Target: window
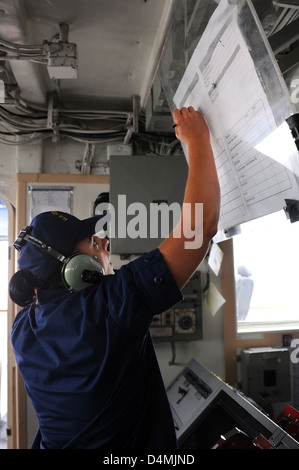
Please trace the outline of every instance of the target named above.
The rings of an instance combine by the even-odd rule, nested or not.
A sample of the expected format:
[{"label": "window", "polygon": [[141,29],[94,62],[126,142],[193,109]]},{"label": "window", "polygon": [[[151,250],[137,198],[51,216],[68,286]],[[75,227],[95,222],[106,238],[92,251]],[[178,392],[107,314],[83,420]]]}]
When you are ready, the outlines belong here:
[{"label": "window", "polygon": [[241,226],[241,233],[233,238],[234,254],[235,285],[236,289],[237,333],[244,333],[262,331],[277,331],[299,329],[299,222],[290,223],[283,210],[249,222]]}]

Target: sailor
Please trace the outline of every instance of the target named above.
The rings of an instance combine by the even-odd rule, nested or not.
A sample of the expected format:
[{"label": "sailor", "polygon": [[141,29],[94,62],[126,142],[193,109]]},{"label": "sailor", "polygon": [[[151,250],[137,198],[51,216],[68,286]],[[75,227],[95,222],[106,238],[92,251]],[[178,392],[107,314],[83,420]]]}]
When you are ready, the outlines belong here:
[{"label": "sailor", "polygon": [[[80,220],[72,215],[57,211],[42,213],[36,216],[28,227],[22,231],[15,244],[20,253],[18,261],[19,270],[11,280],[9,288],[12,299],[22,307],[13,324],[11,340],[18,367],[24,380],[27,393],[36,412],[39,428],[32,447],[47,449],[177,449],[176,435],[171,412],[149,330],[153,316],[162,313],[182,299],[181,290],[205,256],[210,241],[216,232],[219,212],[219,187],[207,124],[202,115],[190,107],[174,111],[175,131],[178,138],[188,147],[189,171],[183,203],[203,205],[203,220],[199,227],[194,212],[190,212],[192,230],[202,231],[202,245],[187,248],[183,226],[184,204],[180,224],[180,236],[173,232],[154,250],[123,266],[115,273],[113,269],[107,239],[95,236],[96,226],[100,216]],[[91,283],[85,279],[83,286],[73,288],[71,280],[67,280],[68,267],[72,259],[73,264],[69,271],[89,271],[97,274],[97,282]]]}]

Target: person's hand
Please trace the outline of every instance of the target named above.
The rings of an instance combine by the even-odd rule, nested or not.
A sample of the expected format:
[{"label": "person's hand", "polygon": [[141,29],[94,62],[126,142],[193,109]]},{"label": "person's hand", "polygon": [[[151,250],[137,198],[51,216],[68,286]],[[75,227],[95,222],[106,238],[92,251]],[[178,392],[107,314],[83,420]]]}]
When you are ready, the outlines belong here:
[{"label": "person's hand", "polygon": [[101,238],[97,236],[93,235],[93,239],[92,254],[98,258],[98,259],[103,268],[106,275],[110,274],[114,274],[113,265],[112,265],[110,252],[108,251],[109,241],[107,238]]},{"label": "person's hand", "polygon": [[183,107],[181,110],[177,109],[173,110],[173,115],[174,121],[176,125],[175,129],[176,137],[182,142],[189,146],[193,144],[197,145],[200,143],[210,143],[210,136],[208,127],[204,118],[201,113],[197,111],[191,106],[187,108]]}]

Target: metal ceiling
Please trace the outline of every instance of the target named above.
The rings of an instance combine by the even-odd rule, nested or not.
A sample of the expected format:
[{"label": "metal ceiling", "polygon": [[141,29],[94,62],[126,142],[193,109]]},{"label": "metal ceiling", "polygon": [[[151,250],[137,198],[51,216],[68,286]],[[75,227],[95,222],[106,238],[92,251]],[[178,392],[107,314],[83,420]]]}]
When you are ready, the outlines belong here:
[{"label": "metal ceiling", "polygon": [[[78,53],[78,79],[51,80],[44,65],[24,59],[22,55],[14,60],[1,60],[6,55],[5,48],[0,48],[0,79],[5,81],[8,91],[13,90],[12,99],[19,99],[46,113],[54,93],[62,109],[114,110],[129,112],[133,110],[133,97],[140,96],[140,109],[145,109],[156,72],[172,15],[177,15],[179,11],[187,13],[195,26],[195,39],[190,43],[194,48],[199,30],[198,23],[203,25],[209,20],[205,16],[212,6],[217,7],[218,0],[43,0],[0,0],[0,37],[11,43],[26,45],[41,45],[46,41],[56,43],[58,39],[61,22],[69,26],[68,42],[76,44]],[[294,7],[284,6],[283,1],[279,2],[271,0],[252,0],[262,23],[269,40],[283,46],[277,48],[277,58],[285,72],[294,68],[299,59],[298,48],[298,37],[283,34],[290,24],[296,25],[299,20],[299,10]],[[183,50],[188,46],[188,38],[183,35],[177,46]]]},{"label": "metal ceiling", "polygon": [[[132,95],[140,95],[141,106],[145,105],[157,65],[168,22],[172,0],[15,0],[0,0],[0,37],[15,43],[41,45],[45,40],[54,42],[59,32],[59,23],[69,24],[69,42],[77,44],[78,54],[78,79],[60,80],[59,87],[64,103],[89,107],[127,109],[132,109]],[[45,103],[47,94],[58,86],[49,79],[45,66],[16,60],[10,63],[24,99],[36,103]]]}]

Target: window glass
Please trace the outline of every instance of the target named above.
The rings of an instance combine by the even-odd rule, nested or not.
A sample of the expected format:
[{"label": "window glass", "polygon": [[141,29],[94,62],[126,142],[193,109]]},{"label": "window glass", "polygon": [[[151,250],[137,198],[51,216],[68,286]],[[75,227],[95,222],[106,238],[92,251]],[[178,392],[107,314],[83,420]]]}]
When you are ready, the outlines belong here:
[{"label": "window glass", "polygon": [[236,296],[236,304],[238,332],[291,330],[289,329],[299,329],[299,222],[292,223],[288,220],[283,210],[249,222],[241,226],[241,233],[233,238],[234,250],[234,261]]}]

